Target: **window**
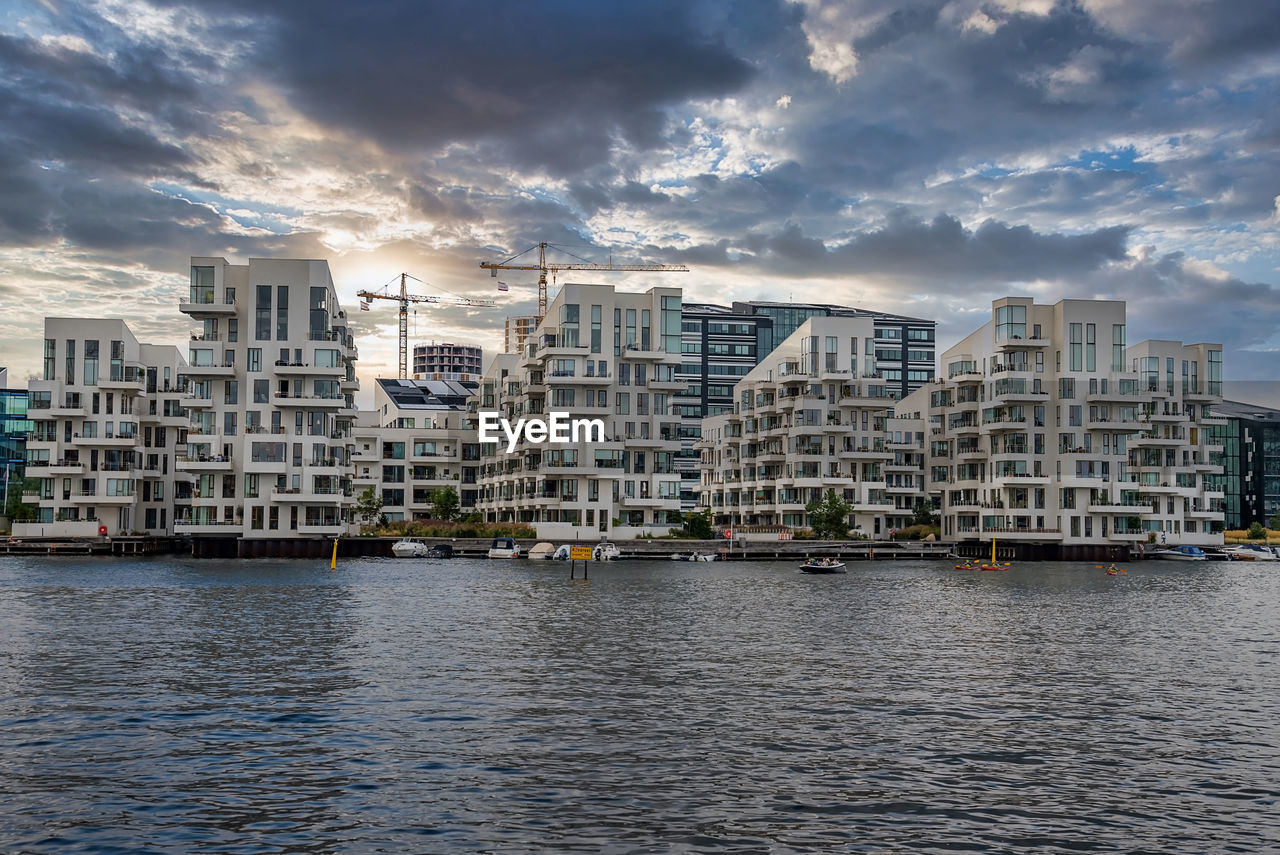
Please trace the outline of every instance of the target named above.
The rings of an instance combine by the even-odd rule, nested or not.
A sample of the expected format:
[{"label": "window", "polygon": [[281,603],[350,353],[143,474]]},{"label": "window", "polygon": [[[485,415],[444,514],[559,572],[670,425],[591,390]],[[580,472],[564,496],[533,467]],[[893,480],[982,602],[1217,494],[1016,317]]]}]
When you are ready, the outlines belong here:
[{"label": "window", "polygon": [[590,347],[592,353],[601,353],[602,339],[602,307],[599,305],[591,305],[591,332]]},{"label": "window", "polygon": [[86,340],[84,343],[84,385],[97,385],[98,379],[98,368],[99,342],[96,340]]},{"label": "window", "polygon": [[1069,356],[1069,370],[1074,371],[1081,371],[1083,362],[1082,357],[1082,324],[1078,323],[1071,323],[1069,326],[1069,339],[1070,345]]},{"label": "window", "polygon": [[996,308],[996,339],[1000,341],[1026,338],[1026,305],[1007,305]]},{"label": "window", "polygon": [[279,341],[284,341],[288,339],[288,328],[289,290],[288,286],[277,286],[277,305],[276,338]]},{"label": "window", "polygon": [[382,459],[391,459],[402,460],[405,456],[405,442],[384,442],[382,450]]},{"label": "window", "polygon": [[260,348],[249,348],[247,351],[247,371],[252,372],[259,372],[262,370],[261,359],[262,352]]},{"label": "window", "polygon": [[1113,324],[1112,349],[1112,371],[1124,371],[1125,365],[1126,325],[1122,324]]},{"label": "window", "polygon": [[1086,341],[1085,364],[1085,370],[1092,372],[1096,370],[1096,324],[1091,323],[1086,325]]},{"label": "window", "polygon": [[210,266],[191,266],[190,271],[190,302],[196,304],[210,304],[214,302],[214,268]]},{"label": "window", "polygon": [[271,306],[271,285],[258,285],[256,289],[255,330],[255,340],[261,341],[270,340]]}]

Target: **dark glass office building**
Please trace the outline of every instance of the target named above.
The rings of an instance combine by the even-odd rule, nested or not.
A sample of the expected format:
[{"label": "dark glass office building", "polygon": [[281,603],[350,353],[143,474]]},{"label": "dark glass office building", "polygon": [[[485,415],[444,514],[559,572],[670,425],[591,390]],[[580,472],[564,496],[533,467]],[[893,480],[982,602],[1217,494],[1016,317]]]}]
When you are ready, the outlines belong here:
[{"label": "dark glass office building", "polygon": [[4,515],[7,504],[14,496],[20,496],[24,482],[26,441],[29,425],[27,417],[28,403],[28,394],[26,390],[10,390],[4,388],[6,372],[0,369],[0,515]]},{"label": "dark glass office building", "polygon": [[1211,444],[1222,445],[1221,462],[1224,472],[1219,476],[1210,476],[1215,489],[1223,491],[1225,499],[1224,526],[1228,529],[1245,529],[1255,521],[1265,525],[1270,518],[1280,510],[1280,410],[1232,401],[1223,401],[1214,407],[1214,415],[1226,419],[1226,424],[1213,427],[1210,434]]},{"label": "dark glass office building", "polygon": [[885,379],[891,398],[901,398],[934,379],[936,368],[936,321],[928,320],[857,308],[827,304],[787,303],[749,301],[732,303],[731,311],[737,315],[769,318],[771,325],[757,327],[757,362],[761,361],[810,317],[824,316],[872,318],[875,323],[875,339],[866,343],[867,351],[863,356],[874,357],[877,372]]}]

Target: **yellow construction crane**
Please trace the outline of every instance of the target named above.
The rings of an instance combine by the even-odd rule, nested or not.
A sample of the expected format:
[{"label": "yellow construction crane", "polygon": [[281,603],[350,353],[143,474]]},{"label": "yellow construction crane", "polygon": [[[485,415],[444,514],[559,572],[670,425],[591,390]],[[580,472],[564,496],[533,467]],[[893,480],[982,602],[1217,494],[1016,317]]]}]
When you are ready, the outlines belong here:
[{"label": "yellow construction crane", "polygon": [[456,297],[445,297],[430,295],[414,295],[407,293],[407,278],[415,278],[406,273],[399,275],[400,287],[399,294],[389,293],[390,283],[382,288],[385,293],[362,290],[356,293],[362,300],[383,299],[397,300],[399,304],[399,379],[408,379],[408,303],[435,303],[470,306],[495,306],[494,300],[475,299]]},{"label": "yellow construction crane", "polygon": [[[538,322],[545,316],[547,307],[547,275],[549,271],[553,274],[562,270],[595,271],[684,272],[688,272],[688,267],[681,264],[615,264],[611,262],[607,264],[591,263],[584,260],[568,263],[546,262],[546,252],[549,247],[572,255],[560,247],[543,242],[500,262],[480,262],[480,268],[491,270],[491,276],[496,278],[499,270],[526,270],[539,272],[538,289]],[[538,249],[538,264],[525,264],[513,263],[517,258]]]}]

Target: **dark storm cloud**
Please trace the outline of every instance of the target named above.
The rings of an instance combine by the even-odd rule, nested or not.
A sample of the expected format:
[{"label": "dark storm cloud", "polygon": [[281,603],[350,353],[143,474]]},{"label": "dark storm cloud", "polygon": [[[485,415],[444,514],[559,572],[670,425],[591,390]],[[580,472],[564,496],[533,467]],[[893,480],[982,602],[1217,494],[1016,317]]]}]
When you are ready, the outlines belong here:
[{"label": "dark storm cloud", "polygon": [[[795,224],[769,235],[756,234],[733,244],[727,241],[680,251],[662,251],[685,262],[719,266],[741,266],[790,277],[821,276],[836,274],[900,277],[911,281],[1009,283],[1083,275],[1126,257],[1127,227],[1110,227],[1079,235],[1038,233],[1025,226],[1013,226],[990,219],[971,231],[952,216],[939,216],[927,223],[898,213],[885,227],[860,234],[845,242],[830,247],[822,240],[807,236]],[[734,248],[747,254],[736,257]]]},{"label": "dark storm cloud", "polygon": [[281,2],[267,5],[233,2],[205,4],[262,16],[265,35],[258,47],[259,71],[284,83],[296,105],[321,122],[338,126],[398,150],[432,149],[454,141],[498,140],[507,159],[564,173],[606,160],[615,134],[642,148],[658,143],[665,120],[659,110],[692,97],[718,95],[738,89],[752,77],[748,64],[728,51],[717,37],[696,28],[688,4],[676,0],[516,3],[494,0],[418,3]]}]

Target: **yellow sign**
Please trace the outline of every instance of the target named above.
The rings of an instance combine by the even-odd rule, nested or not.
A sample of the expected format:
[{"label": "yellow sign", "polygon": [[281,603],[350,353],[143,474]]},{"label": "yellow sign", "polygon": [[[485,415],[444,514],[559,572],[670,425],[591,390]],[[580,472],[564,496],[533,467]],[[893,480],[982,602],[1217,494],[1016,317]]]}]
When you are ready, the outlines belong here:
[{"label": "yellow sign", "polygon": [[570,546],[570,560],[592,560],[592,547],[588,546]]}]

